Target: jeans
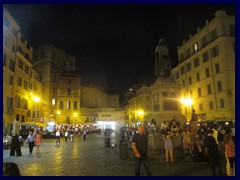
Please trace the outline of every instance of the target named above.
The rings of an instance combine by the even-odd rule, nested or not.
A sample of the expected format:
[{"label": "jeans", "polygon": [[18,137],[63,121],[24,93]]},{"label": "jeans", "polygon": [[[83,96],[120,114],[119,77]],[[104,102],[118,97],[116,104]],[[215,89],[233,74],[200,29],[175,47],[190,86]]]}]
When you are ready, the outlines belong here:
[{"label": "jeans", "polygon": [[149,160],[148,162],[148,157],[138,157],[140,158],[135,157],[135,174],[136,176],[140,176],[140,172],[141,164],[143,163],[144,168],[146,172],[147,176],[152,176],[152,174],[150,169]]}]

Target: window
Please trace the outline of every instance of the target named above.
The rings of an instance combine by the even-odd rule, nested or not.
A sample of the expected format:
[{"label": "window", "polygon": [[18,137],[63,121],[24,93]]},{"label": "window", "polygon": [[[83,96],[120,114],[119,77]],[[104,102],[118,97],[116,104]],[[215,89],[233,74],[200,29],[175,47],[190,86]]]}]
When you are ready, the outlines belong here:
[{"label": "window", "polygon": [[220,108],[224,108],[224,99],[220,99]]},{"label": "window", "polygon": [[212,58],[213,58],[219,55],[219,47],[218,46],[214,46],[216,47],[211,48],[211,54]]},{"label": "window", "polygon": [[191,63],[190,61],[187,65],[187,71],[189,72],[191,69]]},{"label": "window", "polygon": [[52,92],[55,93],[56,92],[56,88],[53,88]]},{"label": "window", "polygon": [[71,80],[68,80],[68,84],[71,84]]},{"label": "window", "polygon": [[13,77],[14,76],[10,75],[9,84],[12,85],[13,85]]},{"label": "window", "polygon": [[175,75],[175,78],[178,79],[179,79],[180,76],[178,71]]},{"label": "window", "polygon": [[23,61],[19,60],[19,66],[18,66],[22,71],[23,69]]},{"label": "window", "polygon": [[28,84],[28,82],[26,81],[24,81],[24,89],[27,90]]},{"label": "window", "polygon": [[21,99],[18,95],[16,98],[16,108],[20,108],[21,104]]},{"label": "window", "polygon": [[26,64],[25,66],[25,73],[28,74],[29,70],[29,68]]},{"label": "window", "polygon": [[210,95],[212,93],[211,89],[211,85],[209,83],[207,86],[208,95]]},{"label": "window", "polygon": [[181,63],[184,59],[183,53],[181,53],[179,59]]},{"label": "window", "polygon": [[213,108],[213,101],[210,101],[209,104],[209,110],[212,110]]},{"label": "window", "polygon": [[207,39],[207,35],[205,35],[202,39],[201,37],[201,42],[202,48],[206,46],[208,43]]},{"label": "window", "polygon": [[76,101],[74,101],[74,110],[78,109],[78,105],[77,107],[78,102]]},{"label": "window", "polygon": [[186,58],[189,58],[190,56],[190,49],[189,47],[186,51]]},{"label": "window", "polygon": [[185,80],[182,80],[183,87],[185,87]]},{"label": "window", "polygon": [[180,68],[181,74],[182,76],[185,72],[184,66]]},{"label": "window", "polygon": [[215,40],[216,38],[217,40],[217,29],[215,28],[214,30],[210,31],[210,40],[211,42]]},{"label": "window", "polygon": [[203,53],[202,57],[203,59],[203,63],[207,62],[209,60],[209,56],[208,52],[204,52],[206,53]]},{"label": "window", "polygon": [[18,83],[17,83],[20,88],[22,84],[22,78],[20,77],[18,77]]},{"label": "window", "polygon": [[69,101],[67,101],[66,105],[66,109],[69,110],[71,109],[71,102]]},{"label": "window", "polygon": [[56,101],[55,99],[52,99],[52,105],[56,106],[55,105]]},{"label": "window", "polygon": [[197,82],[200,81],[200,74],[198,72],[196,75]]},{"label": "window", "polygon": [[198,57],[194,59],[194,67],[198,67],[199,65],[199,57]]},{"label": "window", "polygon": [[193,46],[193,51],[195,54],[198,50],[198,43],[196,42]]},{"label": "window", "polygon": [[31,110],[28,110],[27,115],[27,117],[31,117]]},{"label": "window", "polygon": [[201,97],[202,96],[201,89],[202,88],[198,88],[198,97]]},{"label": "window", "polygon": [[199,110],[202,111],[203,111],[203,104],[201,102],[199,105]]},{"label": "window", "polygon": [[29,89],[32,89],[32,83],[29,83]]},{"label": "window", "polygon": [[59,109],[63,109],[63,101],[60,101],[59,105]]},{"label": "window", "polygon": [[218,62],[217,64],[216,62],[215,67],[216,74],[220,73],[220,67]]},{"label": "window", "polygon": [[189,78],[189,85],[193,84],[192,83],[192,80],[190,76]]},{"label": "window", "polygon": [[11,59],[10,60],[10,70],[13,72],[15,72],[15,61]]},{"label": "window", "polygon": [[210,75],[209,70],[209,68],[206,68],[205,70],[206,76],[207,79]]},{"label": "window", "polygon": [[222,85],[221,81],[219,81],[217,82],[218,92],[221,92],[222,90]]},{"label": "window", "polygon": [[67,95],[71,95],[71,88],[67,88]]}]

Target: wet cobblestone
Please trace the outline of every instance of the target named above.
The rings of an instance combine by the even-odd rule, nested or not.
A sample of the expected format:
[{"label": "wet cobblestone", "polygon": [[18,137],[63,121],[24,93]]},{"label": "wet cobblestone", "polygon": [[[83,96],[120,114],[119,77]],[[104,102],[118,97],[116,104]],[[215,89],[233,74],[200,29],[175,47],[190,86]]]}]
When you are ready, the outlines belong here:
[{"label": "wet cobblestone", "polygon": [[[56,145],[55,139],[43,139],[40,149],[40,154],[36,154],[35,151],[31,156],[29,153],[28,147],[25,146],[21,147],[22,152],[22,156],[19,157],[15,156],[9,156],[11,150],[3,150],[3,162],[15,162],[19,166],[22,176],[134,176],[134,164],[133,160],[120,160],[118,145],[119,136],[114,134],[111,135],[111,144],[117,144],[117,147],[113,148],[105,148],[104,139],[104,134],[88,134],[85,142],[82,137],[75,137],[75,141],[73,144],[69,142],[65,143],[62,137],[60,145]],[[211,175],[210,170],[209,162],[186,162],[178,161],[171,163],[166,163],[164,160],[164,153],[158,153],[150,157],[150,163],[153,175],[156,176],[206,176]],[[134,157],[129,143],[128,152],[130,158]],[[142,176],[146,172],[142,171]],[[36,150],[35,146],[33,150]]]}]

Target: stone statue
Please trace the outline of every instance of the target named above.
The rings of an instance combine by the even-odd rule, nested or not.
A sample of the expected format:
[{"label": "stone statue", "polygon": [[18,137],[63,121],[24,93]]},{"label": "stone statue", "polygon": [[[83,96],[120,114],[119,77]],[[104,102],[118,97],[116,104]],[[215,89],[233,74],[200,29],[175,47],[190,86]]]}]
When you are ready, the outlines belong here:
[{"label": "stone statue", "polygon": [[171,64],[169,54],[169,50],[164,39],[160,39],[159,43],[156,48],[155,51],[155,73],[156,77],[166,77],[170,76],[171,72]]},{"label": "stone statue", "polygon": [[19,133],[19,122],[15,119],[14,118],[13,123],[12,136],[20,134]]}]

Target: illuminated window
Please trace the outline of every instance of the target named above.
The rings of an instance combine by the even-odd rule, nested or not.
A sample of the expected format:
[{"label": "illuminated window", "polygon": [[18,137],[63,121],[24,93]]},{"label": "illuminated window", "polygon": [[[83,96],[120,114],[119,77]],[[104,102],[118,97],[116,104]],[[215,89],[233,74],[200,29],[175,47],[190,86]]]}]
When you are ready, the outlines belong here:
[{"label": "illuminated window", "polygon": [[55,99],[52,99],[52,105],[55,105],[56,102]]},{"label": "illuminated window", "polygon": [[66,109],[69,110],[70,110],[71,106],[71,105],[70,101],[67,101],[66,105]]}]

